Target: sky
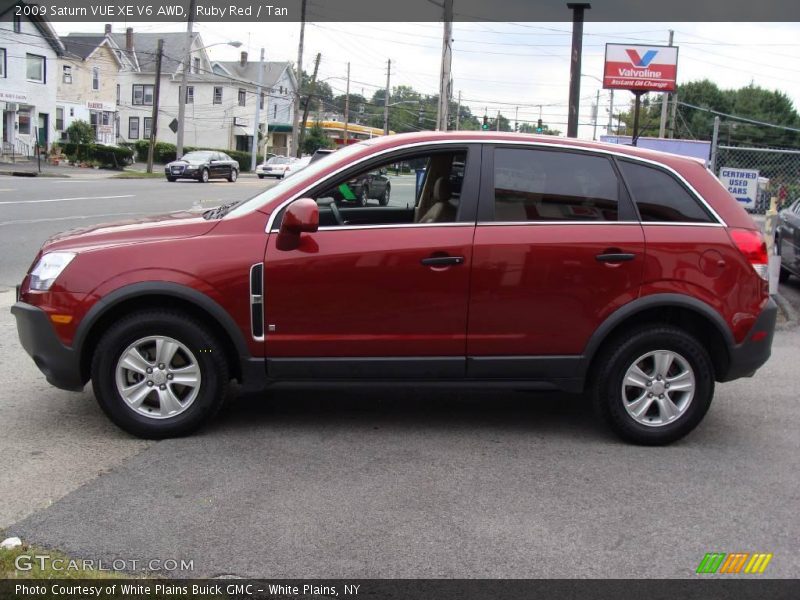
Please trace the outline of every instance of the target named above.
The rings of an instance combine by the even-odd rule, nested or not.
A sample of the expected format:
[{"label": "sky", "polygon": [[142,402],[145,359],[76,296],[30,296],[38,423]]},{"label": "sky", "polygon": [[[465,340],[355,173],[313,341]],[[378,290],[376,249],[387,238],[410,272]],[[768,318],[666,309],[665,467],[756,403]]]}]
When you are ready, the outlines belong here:
[{"label": "sky", "polygon": [[[588,19],[584,29],[579,137],[591,139],[594,134],[592,105],[600,92],[597,135],[605,134],[611,95],[601,85],[605,43],[667,44],[670,29],[679,48],[678,84],[708,78],[723,88],[737,88],[751,83],[786,93],[800,110],[800,23],[593,23]],[[497,116],[498,109],[507,119],[534,122],[541,116],[549,127],[566,132],[571,36],[571,23],[454,22],[453,26],[453,99],[461,92],[462,101],[477,115]],[[385,86],[387,59],[392,60],[391,85],[410,85],[423,94],[438,93],[443,24],[439,23],[362,23],[314,22],[311,14],[305,30],[304,70],[311,72],[315,53],[322,53],[318,78],[326,81],[337,95],[344,93],[347,62],[351,63],[351,92],[371,97],[375,90]],[[237,60],[240,50],[248,50],[251,59],[256,60],[263,46],[268,60],[296,61],[300,23],[198,23],[194,25],[206,45],[238,41],[244,45],[239,49],[220,44],[208,50],[212,60]],[[179,23],[114,23],[114,32],[131,25],[136,31],[161,32],[186,30]],[[54,23],[58,33],[103,31],[102,23]],[[629,91],[614,92],[614,113],[627,109],[633,97]],[[660,94],[650,94],[654,102]]]}]

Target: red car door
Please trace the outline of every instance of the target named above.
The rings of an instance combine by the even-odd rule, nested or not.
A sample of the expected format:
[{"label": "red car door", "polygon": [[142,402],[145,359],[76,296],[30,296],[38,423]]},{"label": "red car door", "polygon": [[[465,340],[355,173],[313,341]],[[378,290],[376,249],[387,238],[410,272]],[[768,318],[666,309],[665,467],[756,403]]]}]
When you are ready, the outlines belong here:
[{"label": "red car door", "polygon": [[484,150],[482,190],[474,245],[468,332],[468,375],[478,377],[517,378],[572,378],[591,334],[612,312],[638,296],[642,278],[645,251],[643,231],[612,160],[606,156],[533,147],[498,146]]},{"label": "red car door", "polygon": [[[269,374],[283,378],[392,378],[463,377],[465,369],[467,311],[480,158],[480,149],[470,153],[471,180],[461,185],[459,194],[442,181],[449,177],[453,162],[458,162],[467,150],[448,150],[429,167],[422,190],[418,191],[414,172],[388,177],[393,192],[388,206],[371,199],[367,207],[352,206],[339,202],[327,206],[314,192],[308,192],[320,205],[320,226],[318,231],[304,235],[299,249],[279,250],[274,226],[266,247],[264,313]],[[451,206],[460,199],[459,209],[447,220],[423,222],[419,203],[449,200]],[[350,173],[324,185],[338,190],[363,172],[384,166],[368,163],[357,174]],[[384,159],[386,165],[401,159],[391,156]],[[344,222],[334,222],[334,212]],[[432,181],[437,170],[439,183]]]}]

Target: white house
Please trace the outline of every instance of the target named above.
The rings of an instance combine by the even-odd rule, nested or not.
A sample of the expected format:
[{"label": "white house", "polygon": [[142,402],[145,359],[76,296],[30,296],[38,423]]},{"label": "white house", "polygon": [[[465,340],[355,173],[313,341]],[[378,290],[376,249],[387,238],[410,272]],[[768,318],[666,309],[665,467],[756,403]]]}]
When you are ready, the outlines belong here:
[{"label": "white house", "polygon": [[15,6],[24,4],[19,1],[0,13],[0,99],[2,139],[2,154],[32,155],[37,142],[43,147],[56,140],[56,122],[57,65],[58,57],[64,53],[63,45],[49,23],[41,16],[17,16]]}]

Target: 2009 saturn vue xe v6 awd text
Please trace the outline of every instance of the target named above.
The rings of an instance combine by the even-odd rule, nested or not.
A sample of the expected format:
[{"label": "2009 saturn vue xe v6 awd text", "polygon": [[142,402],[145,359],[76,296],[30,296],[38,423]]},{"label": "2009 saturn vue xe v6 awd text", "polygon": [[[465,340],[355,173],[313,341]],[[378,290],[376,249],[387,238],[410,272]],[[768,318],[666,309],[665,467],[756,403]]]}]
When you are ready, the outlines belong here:
[{"label": "2009 saturn vue xe v6 awd text", "polygon": [[[695,160],[628,147],[516,134],[462,132],[406,134],[365,141],[341,150],[249,200],[199,213],[187,212],[64,233],[46,241],[22,283],[13,309],[21,342],[52,385],[78,391],[91,379],[98,403],[115,423],[138,436],[158,438],[189,433],[214,416],[232,378],[249,390],[281,385],[426,384],[517,389],[549,389],[591,393],[600,415],[625,439],[641,444],[665,444],[686,435],[701,421],[711,402],[715,383],[751,375],[769,358],[777,309],[768,294],[766,247],[752,220],[704,166]],[[388,202],[346,203],[348,183],[385,169],[393,192]]]}]

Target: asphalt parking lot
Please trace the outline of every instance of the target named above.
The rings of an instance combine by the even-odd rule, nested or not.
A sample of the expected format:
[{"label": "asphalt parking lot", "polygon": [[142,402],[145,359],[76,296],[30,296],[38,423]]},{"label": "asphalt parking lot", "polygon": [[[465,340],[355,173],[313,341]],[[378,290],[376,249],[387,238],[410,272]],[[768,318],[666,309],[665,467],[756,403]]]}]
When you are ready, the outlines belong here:
[{"label": "asphalt parking lot", "polygon": [[[486,577],[490,578],[581,577],[690,577],[706,552],[760,551],[775,554],[764,577],[795,577],[800,569],[797,458],[800,447],[800,413],[796,389],[799,330],[787,323],[776,334],[771,361],[753,378],[720,385],[709,415],[693,435],[667,448],[644,448],[627,445],[606,433],[580,398],[554,394],[425,391],[339,392],[280,392],[262,397],[235,395],[212,426],[190,438],[144,443],[116,429],[97,408],[89,388],[79,394],[52,389],[19,345],[10,308],[14,294],[8,289],[21,278],[41,241],[54,231],[135,213],[187,208],[200,197],[204,204],[256,193],[265,182],[240,180],[237,184],[169,184],[157,180],[69,183],[29,182],[23,191],[0,193],[0,286],[0,370],[0,451],[6,460],[0,475],[0,531],[82,558],[192,559],[194,570],[179,576],[316,577]],[[794,279],[784,286],[786,298],[800,298],[800,283]],[[0,177],[0,189],[10,189],[19,182]]]}]

